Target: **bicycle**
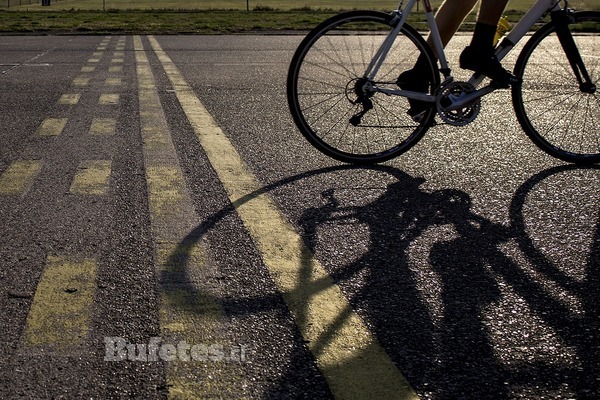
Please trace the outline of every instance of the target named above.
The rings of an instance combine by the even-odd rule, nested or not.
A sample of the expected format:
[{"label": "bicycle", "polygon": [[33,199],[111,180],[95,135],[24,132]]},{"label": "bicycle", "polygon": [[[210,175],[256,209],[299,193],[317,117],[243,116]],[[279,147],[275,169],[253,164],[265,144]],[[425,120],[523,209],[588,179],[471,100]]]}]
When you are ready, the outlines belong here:
[{"label": "bicycle", "polygon": [[[388,13],[373,11],[350,11],[331,17],[317,26],[302,40],[293,57],[288,71],[287,94],[290,110],[297,127],[311,144],[325,154],[340,161],[355,164],[372,164],[387,161],[407,151],[419,141],[428,129],[436,124],[436,115],[445,123],[455,126],[463,126],[473,122],[481,111],[481,97],[500,89],[492,82],[479,88],[486,77],[474,73],[466,83],[453,78],[436,25],[430,0],[423,0],[427,22],[434,45],[432,49],[417,30],[407,23],[407,19],[418,0],[402,0],[395,11]],[[522,82],[511,86],[512,104],[521,127],[533,142],[547,153],[564,161],[579,164],[592,164],[600,161],[600,100],[596,85],[600,77],[600,11],[571,11],[566,0],[538,0],[499,42],[494,53],[501,61],[539,21],[544,24],[526,41],[516,61],[513,73]],[[429,90],[425,93],[401,90],[396,81],[401,73],[412,68],[421,53],[428,61]],[[415,118],[405,113],[409,108],[408,99],[427,102],[426,110]]]}]

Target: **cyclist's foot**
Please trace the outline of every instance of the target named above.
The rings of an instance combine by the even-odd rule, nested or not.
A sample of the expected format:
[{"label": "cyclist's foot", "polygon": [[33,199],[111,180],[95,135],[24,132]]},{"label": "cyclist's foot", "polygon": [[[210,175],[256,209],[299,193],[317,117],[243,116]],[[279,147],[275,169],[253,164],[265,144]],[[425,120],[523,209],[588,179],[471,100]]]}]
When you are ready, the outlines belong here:
[{"label": "cyclist's foot", "polygon": [[[402,72],[395,83],[403,90],[427,93],[429,86],[429,82],[417,68],[415,68]],[[424,113],[428,108],[428,103],[421,101],[412,99],[408,99],[410,107],[407,113],[414,121],[419,122],[423,119]]]},{"label": "cyclist's foot", "polygon": [[493,53],[489,53],[477,51],[474,47],[467,46],[461,54],[459,60],[461,68],[470,70],[486,76],[492,80],[492,84],[502,88],[508,88],[510,85],[519,84],[519,79],[507,70],[503,68],[501,64]]}]

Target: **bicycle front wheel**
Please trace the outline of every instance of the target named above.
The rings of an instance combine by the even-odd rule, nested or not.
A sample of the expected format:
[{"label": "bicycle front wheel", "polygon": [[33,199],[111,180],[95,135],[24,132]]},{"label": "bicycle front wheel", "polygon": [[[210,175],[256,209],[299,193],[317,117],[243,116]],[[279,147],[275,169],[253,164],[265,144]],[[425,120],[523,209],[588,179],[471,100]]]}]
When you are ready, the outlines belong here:
[{"label": "bicycle front wheel", "polygon": [[[537,146],[551,155],[565,161],[581,164],[592,164],[600,161],[600,95],[597,90],[581,88],[558,38],[553,23],[548,23],[538,30],[525,45],[515,65],[515,75],[521,78],[524,83],[512,87],[512,98],[516,115],[523,129]],[[574,13],[569,23],[569,28],[593,84],[598,86],[600,78],[600,12],[579,12]]]},{"label": "bicycle front wheel", "polygon": [[325,21],[308,34],[299,46],[292,60],[288,74],[287,93],[291,113],[298,128],[311,144],[330,157],[344,162],[358,164],[370,164],[386,161],[406,151],[418,141],[433,122],[435,115],[434,102],[427,105],[420,121],[416,122],[406,113],[410,106],[406,97],[373,91],[364,91],[365,84],[393,90],[399,89],[396,82],[401,73],[414,67],[417,59],[421,54],[429,61],[427,92],[431,94],[439,82],[439,73],[430,48],[420,35],[408,25],[403,26],[378,72],[374,81],[368,81],[364,76],[369,65],[389,33],[395,22],[392,15],[373,11],[354,11],[335,16]]}]

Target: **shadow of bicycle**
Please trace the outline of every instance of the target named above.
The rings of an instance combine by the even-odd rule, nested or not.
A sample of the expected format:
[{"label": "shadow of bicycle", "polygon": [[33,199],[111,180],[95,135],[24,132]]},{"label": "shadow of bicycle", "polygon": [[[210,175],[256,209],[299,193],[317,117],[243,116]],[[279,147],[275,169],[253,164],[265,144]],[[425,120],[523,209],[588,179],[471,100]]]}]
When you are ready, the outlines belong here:
[{"label": "shadow of bicycle", "polygon": [[[453,189],[430,191],[422,189],[424,181],[394,168],[380,166],[369,169],[369,173],[386,175],[390,182],[385,186],[365,188],[330,187],[322,192],[319,204],[306,208],[295,223],[307,247],[319,260],[391,358],[418,393],[425,397],[449,399],[464,398],[478,399],[569,395],[578,398],[597,398],[600,394],[597,372],[600,368],[600,316],[596,302],[600,289],[600,224],[597,195],[582,205],[581,194],[562,201],[560,190],[567,191],[564,178],[572,175],[593,186],[570,188],[572,192],[598,192],[594,187],[600,169],[563,166],[542,171],[521,185],[515,193],[509,208],[509,224],[494,222],[474,212],[469,193]],[[361,174],[366,170],[349,167],[332,167],[309,172],[268,185],[212,215],[191,232],[173,253],[170,273],[162,277],[163,283],[175,277],[180,282],[185,280],[188,258],[185,252],[245,202],[287,186],[332,174]],[[254,295],[247,298],[217,299],[226,312],[263,313],[278,299]],[[296,367],[306,358],[290,359],[288,373],[274,381],[265,398],[283,396],[291,381],[297,378]],[[324,348],[335,332],[326,332],[312,348]],[[297,285],[313,285],[315,291],[324,290],[323,283],[306,279]],[[561,243],[562,227],[569,223],[569,236]],[[185,289],[192,293],[198,289],[191,284]],[[345,316],[340,314],[337,322],[341,327]],[[300,270],[308,270],[312,266],[307,262]],[[555,217],[568,205],[563,217]],[[574,219],[570,218],[578,211],[582,213]]]}]

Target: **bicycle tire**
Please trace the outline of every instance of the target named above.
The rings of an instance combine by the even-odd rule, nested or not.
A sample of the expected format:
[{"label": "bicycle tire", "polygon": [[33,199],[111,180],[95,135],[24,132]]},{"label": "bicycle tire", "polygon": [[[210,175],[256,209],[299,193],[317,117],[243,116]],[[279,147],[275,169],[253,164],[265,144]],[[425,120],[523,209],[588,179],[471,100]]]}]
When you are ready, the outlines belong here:
[{"label": "bicycle tire", "polygon": [[[567,162],[579,164],[591,164],[600,162],[600,94],[596,91],[592,93],[586,93],[582,91],[556,34],[554,22],[549,22],[540,28],[528,41],[523,48],[515,65],[514,74],[522,80],[522,84],[512,86],[512,100],[517,119],[528,137],[541,149],[552,156]],[[581,26],[595,33],[589,34],[581,33],[573,36],[593,83],[597,85],[600,81],[600,60],[597,55],[600,48],[600,12],[585,11],[574,13],[569,23],[570,28]]]},{"label": "bicycle tire", "polygon": [[[422,120],[417,123],[406,113],[409,107],[408,99],[400,96],[375,93],[370,98],[373,108],[366,113],[358,125],[352,125],[351,118],[361,110],[361,104],[352,103],[355,99],[354,87],[357,81],[362,79],[369,63],[395,22],[393,15],[374,11],[351,11],[331,17],[312,30],[299,45],[291,61],[287,81],[287,94],[289,107],[294,120],[301,133],[312,145],[323,153],[339,161],[354,164],[373,164],[383,162],[400,155],[417,143],[434,121],[435,113],[434,103],[427,109]],[[436,61],[430,48],[420,34],[411,27],[404,24],[377,76],[390,81],[385,83],[378,79],[377,84],[397,89],[396,81],[400,73],[413,67],[417,57],[423,54],[429,62],[430,81],[429,94],[439,85],[439,74]]]}]

